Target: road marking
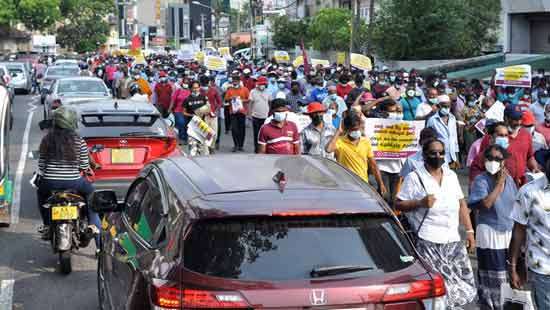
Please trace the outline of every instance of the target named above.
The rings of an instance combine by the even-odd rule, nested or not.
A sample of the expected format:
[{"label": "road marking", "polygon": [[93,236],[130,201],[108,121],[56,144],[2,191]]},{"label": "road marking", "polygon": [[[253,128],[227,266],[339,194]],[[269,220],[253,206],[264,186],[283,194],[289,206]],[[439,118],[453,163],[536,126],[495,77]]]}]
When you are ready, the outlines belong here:
[{"label": "road marking", "polygon": [[2,280],[0,283],[0,310],[12,310],[13,298],[13,294],[14,280]]},{"label": "road marking", "polygon": [[13,195],[11,214],[10,224],[18,224],[19,220],[20,207],[21,201],[21,185],[25,168],[27,158],[28,154],[29,142],[29,138],[34,112],[37,108],[37,107],[34,101],[27,103],[30,108],[26,111],[29,112],[27,119],[26,126],[24,132],[22,141],[20,157],[17,168],[15,176]]}]

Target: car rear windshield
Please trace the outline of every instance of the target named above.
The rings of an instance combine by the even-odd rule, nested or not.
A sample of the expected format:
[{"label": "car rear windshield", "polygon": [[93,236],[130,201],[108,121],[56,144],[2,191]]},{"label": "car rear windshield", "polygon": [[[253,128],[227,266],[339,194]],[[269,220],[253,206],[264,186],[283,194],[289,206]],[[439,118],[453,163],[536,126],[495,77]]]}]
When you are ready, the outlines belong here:
[{"label": "car rear windshield", "polygon": [[103,83],[99,81],[89,80],[72,80],[68,81],[60,81],[58,88],[58,93],[106,93],[107,89],[103,85]]},{"label": "car rear windshield", "polygon": [[78,75],[78,68],[58,68],[56,69],[49,69],[46,74],[48,76],[74,76]]},{"label": "car rear windshield", "polygon": [[[320,278],[324,275],[313,272],[325,268],[335,268],[336,273],[329,276],[359,277],[374,273],[390,272],[402,269],[413,263],[414,259],[412,250],[404,235],[391,218],[383,216],[360,216],[302,217],[271,217],[251,219],[231,219],[200,221],[195,223],[184,244],[184,264],[187,269],[211,276],[235,279],[278,281]],[[365,267],[354,270],[345,271],[345,266]],[[342,271],[338,272],[338,266],[342,267]]]}]

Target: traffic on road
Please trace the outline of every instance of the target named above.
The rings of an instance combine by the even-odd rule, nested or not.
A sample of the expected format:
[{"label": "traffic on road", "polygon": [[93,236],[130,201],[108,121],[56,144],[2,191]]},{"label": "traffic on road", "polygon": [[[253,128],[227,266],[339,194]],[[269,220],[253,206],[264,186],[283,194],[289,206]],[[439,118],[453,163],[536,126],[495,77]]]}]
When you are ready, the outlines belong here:
[{"label": "traffic on road", "polygon": [[306,54],[298,65],[275,59],[259,63],[246,59],[224,59],[221,67],[169,53],[115,52],[90,53],[76,57],[38,57],[33,61],[15,59],[0,63],[0,253],[0,309],[351,309],[509,309],[522,303],[550,310],[547,294],[549,229],[547,184],[550,179],[550,80],[544,71],[528,65],[498,68],[491,79],[449,79],[445,73],[390,68],[370,63],[369,69],[336,63],[310,64]]}]

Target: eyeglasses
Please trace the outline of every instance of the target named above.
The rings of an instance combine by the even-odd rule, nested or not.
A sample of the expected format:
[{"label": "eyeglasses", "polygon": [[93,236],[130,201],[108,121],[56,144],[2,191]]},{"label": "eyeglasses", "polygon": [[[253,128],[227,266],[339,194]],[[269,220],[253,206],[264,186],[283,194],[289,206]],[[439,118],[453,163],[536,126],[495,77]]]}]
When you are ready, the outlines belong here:
[{"label": "eyeglasses", "polygon": [[441,151],[429,151],[428,150],[427,155],[431,157],[439,156],[443,156],[445,155],[445,151],[443,150]]},{"label": "eyeglasses", "polygon": [[499,156],[494,156],[490,155],[485,158],[489,161],[497,161],[499,162],[504,161],[504,158]]}]

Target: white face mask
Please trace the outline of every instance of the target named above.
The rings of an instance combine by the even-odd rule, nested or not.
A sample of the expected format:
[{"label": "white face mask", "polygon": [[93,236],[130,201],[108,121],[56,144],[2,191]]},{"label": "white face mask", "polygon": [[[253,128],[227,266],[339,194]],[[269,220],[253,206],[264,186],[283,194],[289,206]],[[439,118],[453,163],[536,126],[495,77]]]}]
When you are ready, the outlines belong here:
[{"label": "white face mask", "polygon": [[349,133],[349,137],[354,140],[356,140],[360,138],[361,136],[361,131],[359,130],[353,130],[355,131],[350,131]]},{"label": "white face mask", "polygon": [[501,168],[501,164],[497,161],[486,161],[485,164],[485,168],[488,173],[492,175],[494,175],[499,172]]},{"label": "white face mask", "polygon": [[332,109],[328,109],[326,113],[327,115],[332,116],[336,114],[336,110]]},{"label": "white face mask", "polygon": [[286,119],[287,115],[287,112],[274,112],[273,115],[273,120],[275,120],[277,122],[282,122]]}]

